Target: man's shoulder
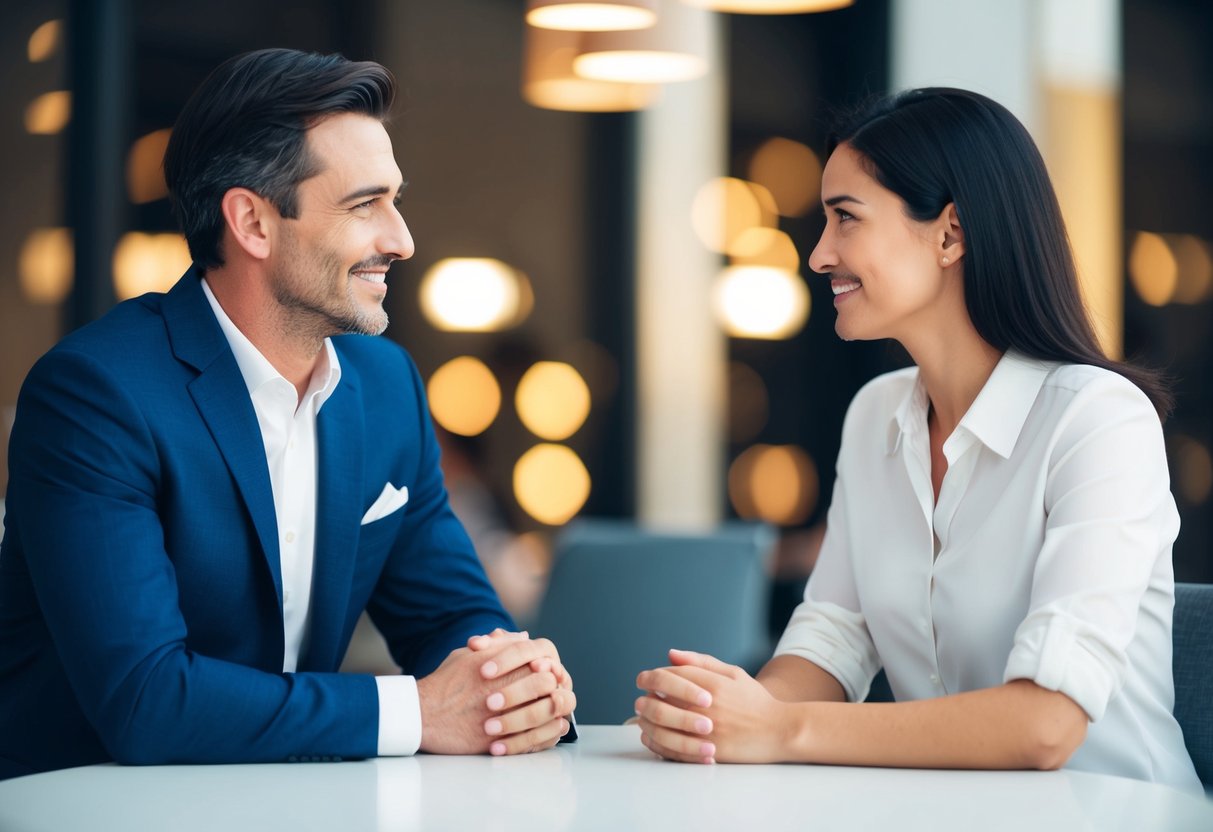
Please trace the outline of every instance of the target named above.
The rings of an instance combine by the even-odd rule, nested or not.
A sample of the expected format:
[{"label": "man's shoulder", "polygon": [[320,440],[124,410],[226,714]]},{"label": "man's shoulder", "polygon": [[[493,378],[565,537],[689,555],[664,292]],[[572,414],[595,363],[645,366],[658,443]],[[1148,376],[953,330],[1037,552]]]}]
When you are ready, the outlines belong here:
[{"label": "man's shoulder", "polygon": [[120,377],[127,369],[145,375],[171,356],[164,320],[159,308],[164,295],[152,293],[119,303],[101,317],[66,335],[39,360],[31,372],[33,376],[42,368],[76,360],[105,367]]},{"label": "man's shoulder", "polygon": [[142,296],[121,302],[97,319],[72,332],[59,341],[51,351],[77,351],[100,357],[111,352],[118,354],[131,354],[134,348],[144,348],[150,340],[164,340],[166,332],[161,307],[164,294],[150,293]]}]

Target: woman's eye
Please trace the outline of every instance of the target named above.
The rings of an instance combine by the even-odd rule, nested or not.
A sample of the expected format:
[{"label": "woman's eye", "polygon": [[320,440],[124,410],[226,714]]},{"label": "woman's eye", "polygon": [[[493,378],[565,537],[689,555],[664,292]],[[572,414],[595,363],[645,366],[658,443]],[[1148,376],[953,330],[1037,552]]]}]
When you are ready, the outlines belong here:
[{"label": "woman's eye", "polygon": [[842,222],[849,220],[854,219],[854,216],[850,214],[850,213],[843,209],[835,209],[835,211],[839,221]]}]

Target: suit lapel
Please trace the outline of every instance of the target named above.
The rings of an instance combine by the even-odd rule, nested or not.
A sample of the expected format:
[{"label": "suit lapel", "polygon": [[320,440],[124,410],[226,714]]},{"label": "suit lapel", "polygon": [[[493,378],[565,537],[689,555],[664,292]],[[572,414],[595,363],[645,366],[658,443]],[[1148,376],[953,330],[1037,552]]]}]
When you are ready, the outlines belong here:
[{"label": "suit lapel", "polygon": [[306,669],[334,670],[342,657],[338,653],[348,607],[350,588],[355,566],[362,510],[365,418],[360,381],[351,361],[342,359],[340,384],[321,409],[317,419],[318,470],[314,568],[310,637],[306,653]]},{"label": "suit lapel", "polygon": [[281,615],[282,581],[277,525],[271,484],[260,429],[245,382],[225,337],[202,290],[199,277],[192,267],[164,298],[162,308],[174,355],[200,372],[188,386],[190,394],[209,429],[233,477],[254,526],[276,591],[279,610]]}]

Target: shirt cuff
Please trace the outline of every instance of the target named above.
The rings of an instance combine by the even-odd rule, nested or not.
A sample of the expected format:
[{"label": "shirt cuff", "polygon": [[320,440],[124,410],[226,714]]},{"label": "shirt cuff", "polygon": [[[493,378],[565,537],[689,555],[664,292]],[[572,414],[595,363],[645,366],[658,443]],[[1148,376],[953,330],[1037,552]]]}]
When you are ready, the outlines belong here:
[{"label": "shirt cuff", "polygon": [[379,705],[378,756],[407,756],[415,754],[420,747],[422,728],[420,702],[415,678],[411,676],[375,676]]},{"label": "shirt cuff", "polygon": [[1109,702],[1123,684],[1125,659],[1120,652],[1101,642],[1099,633],[1083,622],[1060,615],[1038,615],[1029,616],[1020,626],[1004,672],[1004,682],[1025,678],[1047,690],[1062,692],[1084,709],[1091,723],[1103,717]]}]

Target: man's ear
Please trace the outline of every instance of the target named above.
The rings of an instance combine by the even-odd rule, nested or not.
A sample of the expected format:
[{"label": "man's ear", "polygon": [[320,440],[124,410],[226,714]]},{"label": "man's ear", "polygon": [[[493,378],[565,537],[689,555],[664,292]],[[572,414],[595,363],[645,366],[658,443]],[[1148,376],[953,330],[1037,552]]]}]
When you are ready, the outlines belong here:
[{"label": "man's ear", "polygon": [[964,233],[960,225],[957,212],[954,203],[949,203],[940,214],[941,233],[941,257],[946,258],[945,265],[954,264],[959,261],[965,252]]},{"label": "man's ear", "polygon": [[227,190],[221,201],[221,209],[231,240],[250,257],[259,260],[267,259],[271,252],[273,223],[278,217],[277,211],[266,199],[246,188],[237,187]]}]

